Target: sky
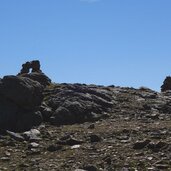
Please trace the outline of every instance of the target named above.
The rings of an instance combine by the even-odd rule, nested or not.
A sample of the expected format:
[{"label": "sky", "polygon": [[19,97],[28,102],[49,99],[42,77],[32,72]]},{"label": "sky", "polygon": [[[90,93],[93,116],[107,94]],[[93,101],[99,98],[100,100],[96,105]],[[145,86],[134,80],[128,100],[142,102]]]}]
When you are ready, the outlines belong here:
[{"label": "sky", "polygon": [[49,76],[53,82],[60,83],[80,83],[104,85],[111,85],[137,88],[144,86],[154,90],[159,91],[165,77],[171,74],[171,0],[23,0],[0,0],[0,79],[5,75],[15,75],[20,71],[22,63],[36,59],[40,60],[43,72]]}]

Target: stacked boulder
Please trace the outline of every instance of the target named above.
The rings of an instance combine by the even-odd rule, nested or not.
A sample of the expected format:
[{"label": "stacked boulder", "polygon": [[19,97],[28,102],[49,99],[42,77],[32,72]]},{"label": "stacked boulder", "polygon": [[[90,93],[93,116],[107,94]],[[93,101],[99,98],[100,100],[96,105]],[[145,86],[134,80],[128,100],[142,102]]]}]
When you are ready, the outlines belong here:
[{"label": "stacked boulder", "polygon": [[[34,60],[34,61],[24,63],[22,66],[22,68],[19,74],[17,75],[21,77],[26,77],[38,82],[45,87],[51,83],[51,80],[41,71],[40,66],[40,62],[38,60]],[[30,69],[32,69],[31,71],[30,73]]]}]

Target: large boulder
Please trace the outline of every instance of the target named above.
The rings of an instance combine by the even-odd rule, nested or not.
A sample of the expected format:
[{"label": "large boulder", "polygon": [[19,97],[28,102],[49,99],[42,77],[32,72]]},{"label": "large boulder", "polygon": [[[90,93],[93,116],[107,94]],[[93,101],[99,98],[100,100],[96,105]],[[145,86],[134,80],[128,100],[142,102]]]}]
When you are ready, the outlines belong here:
[{"label": "large boulder", "polygon": [[171,77],[169,76],[167,76],[164,81],[162,86],[161,87],[161,91],[163,92],[169,90],[171,90]]},{"label": "large boulder", "polygon": [[28,78],[15,76],[5,76],[4,78],[0,80],[0,128],[2,129],[6,129],[16,131],[24,131],[30,129],[32,126],[41,124],[42,118],[40,111],[39,113],[38,110],[43,98],[42,91],[43,93],[43,86],[36,81],[34,81]]},{"label": "large boulder", "polygon": [[42,94],[43,90],[43,86],[36,81],[34,81],[28,78],[15,76],[6,76],[1,80],[0,85],[0,95],[14,103],[22,108],[27,109],[32,109],[41,104],[43,98]]}]

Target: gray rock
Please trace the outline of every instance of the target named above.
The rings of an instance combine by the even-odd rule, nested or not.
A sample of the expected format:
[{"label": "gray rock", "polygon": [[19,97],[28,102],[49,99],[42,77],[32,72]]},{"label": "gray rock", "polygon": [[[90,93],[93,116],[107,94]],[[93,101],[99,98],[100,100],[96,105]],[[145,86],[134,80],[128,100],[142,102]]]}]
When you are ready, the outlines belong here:
[{"label": "gray rock", "polygon": [[41,103],[43,98],[42,94],[43,90],[43,88],[39,83],[28,78],[13,76],[6,76],[1,80],[2,82],[0,85],[0,94],[4,96],[5,98],[10,100],[11,101],[15,104],[25,109],[31,109],[36,107],[34,106],[39,106]]},{"label": "gray rock", "polygon": [[85,167],[84,165],[83,170],[90,171],[97,171],[98,170],[96,166],[90,165],[86,166]]},{"label": "gray rock", "polygon": [[157,152],[161,149],[168,147],[168,144],[166,142],[161,141],[154,143],[155,142],[150,142],[147,147],[155,152]]},{"label": "gray rock", "polygon": [[8,130],[21,132],[22,131],[29,130],[32,126],[37,125],[39,125],[42,121],[41,113],[36,111],[38,106],[40,105],[43,99],[43,86],[39,84],[39,83],[28,78],[13,76],[5,76],[4,78],[0,80],[0,128],[4,129],[8,129]]},{"label": "gray rock", "polygon": [[5,161],[10,161],[10,158],[8,157],[1,157],[0,160]]},{"label": "gray rock", "polygon": [[95,134],[91,134],[93,135],[90,135],[90,142],[92,143],[96,142],[100,142],[102,140],[101,137]]},{"label": "gray rock", "polygon": [[50,152],[54,152],[62,149],[62,146],[60,145],[52,145],[48,146],[47,150]]},{"label": "gray rock", "polygon": [[63,145],[67,145],[71,146],[80,144],[84,143],[84,141],[76,139],[71,136],[66,136],[66,138],[63,138],[58,141],[57,144]]},{"label": "gray rock", "polygon": [[49,121],[51,116],[52,116],[53,112],[51,108],[47,107],[41,106],[41,113],[44,121]]},{"label": "gray rock", "polygon": [[38,148],[39,146],[39,144],[34,142],[31,142],[29,145],[30,150],[32,148]]},{"label": "gray rock", "polygon": [[112,108],[113,105],[112,100],[112,93],[108,90],[107,90],[103,87],[90,86],[79,84],[62,84],[60,85],[55,85],[51,91],[47,91],[45,88],[45,95],[48,94],[47,99],[47,104],[54,112],[50,118],[50,122],[55,125],[82,123],[88,121],[94,121],[99,119],[108,117],[105,112],[109,112]]},{"label": "gray rock", "polygon": [[148,140],[141,141],[137,141],[137,142],[133,144],[133,149],[142,149],[148,145],[151,141],[147,139]]},{"label": "gray rock", "polygon": [[39,138],[40,132],[40,131],[36,129],[32,129],[29,131],[27,131],[23,133],[24,138],[28,141],[33,142],[35,142],[41,140],[40,136]]},{"label": "gray rock", "polygon": [[34,72],[27,74],[28,73],[20,75],[22,77],[26,77],[38,82],[45,87],[51,84],[51,82],[50,78],[45,75],[44,73],[40,72]]},{"label": "gray rock", "polygon": [[15,133],[10,131],[6,131],[9,136],[14,139],[18,141],[24,141],[24,137],[19,134],[20,133]]}]

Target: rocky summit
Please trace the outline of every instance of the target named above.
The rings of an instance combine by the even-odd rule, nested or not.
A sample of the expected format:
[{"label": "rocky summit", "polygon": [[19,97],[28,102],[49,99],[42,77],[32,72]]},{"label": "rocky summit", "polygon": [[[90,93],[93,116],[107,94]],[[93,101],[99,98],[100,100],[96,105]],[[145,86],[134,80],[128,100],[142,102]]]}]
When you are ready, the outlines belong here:
[{"label": "rocky summit", "polygon": [[157,92],[145,87],[142,87],[138,89],[125,87],[89,85],[83,84],[64,84],[52,83],[50,78],[43,73],[40,68],[40,62],[36,60],[24,63],[21,70],[17,75],[5,76],[0,80],[0,170],[15,171],[42,171],[124,171],[158,171],[162,170],[171,171],[171,165],[171,81],[170,77],[166,77],[161,88],[161,92]]}]

